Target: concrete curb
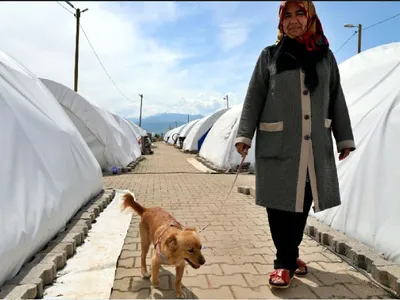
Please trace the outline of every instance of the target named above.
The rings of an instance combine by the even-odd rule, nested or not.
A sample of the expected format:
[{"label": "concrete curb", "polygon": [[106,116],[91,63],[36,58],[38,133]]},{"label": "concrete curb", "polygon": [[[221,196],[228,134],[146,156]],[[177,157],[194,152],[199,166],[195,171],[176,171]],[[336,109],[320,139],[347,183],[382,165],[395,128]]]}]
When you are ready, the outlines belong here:
[{"label": "concrete curb", "polygon": [[[396,263],[387,260],[379,253],[375,250],[350,237],[349,237],[325,224],[320,222],[315,217],[309,216],[305,230],[305,234],[316,240],[317,242],[338,254],[345,257],[353,264],[359,268],[371,274],[371,275],[377,282],[393,291],[398,296],[400,296],[400,265]],[[242,186],[237,188],[238,193],[241,193],[255,197],[255,189],[250,187]]]},{"label": "concrete curb", "polygon": [[[207,160],[203,158],[198,155],[197,154],[194,158],[208,168],[220,174],[235,174],[237,173],[237,169],[222,169],[215,166],[214,164]],[[251,175],[255,174],[253,171],[249,170],[241,170],[240,174],[245,175]]]},{"label": "concrete curb", "polygon": [[133,161],[126,166],[127,167],[118,168],[118,173],[114,174],[112,172],[106,171],[108,172],[102,172],[103,176],[114,176],[129,173],[133,171],[138,164],[142,161],[146,159],[142,154],[136,161]]},{"label": "concrete curb", "polygon": [[65,229],[57,234],[47,245],[34,255],[32,259],[23,265],[21,269],[15,277],[7,281],[0,289],[0,299],[24,299],[43,298],[44,287],[53,283],[58,271],[66,265],[67,259],[71,258],[76,252],[76,247],[82,244],[87,236],[88,232],[91,228],[92,224],[102,211],[105,209],[115,196],[115,190],[111,189],[105,189],[97,196],[91,200],[74,215],[66,225]]}]

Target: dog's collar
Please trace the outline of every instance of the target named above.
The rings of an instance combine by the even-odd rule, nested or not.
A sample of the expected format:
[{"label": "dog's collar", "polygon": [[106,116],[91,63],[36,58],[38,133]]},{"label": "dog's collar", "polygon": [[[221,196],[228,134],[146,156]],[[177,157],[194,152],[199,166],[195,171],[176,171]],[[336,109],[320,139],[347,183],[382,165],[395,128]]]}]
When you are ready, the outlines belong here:
[{"label": "dog's collar", "polygon": [[160,241],[162,236],[168,228],[173,227],[174,227],[175,223],[179,224],[181,228],[183,226],[178,222],[175,220],[171,222],[169,226],[164,228],[164,229],[160,234],[155,244],[155,249],[157,254],[163,263],[163,264],[167,264],[167,260],[163,253],[161,251]]}]

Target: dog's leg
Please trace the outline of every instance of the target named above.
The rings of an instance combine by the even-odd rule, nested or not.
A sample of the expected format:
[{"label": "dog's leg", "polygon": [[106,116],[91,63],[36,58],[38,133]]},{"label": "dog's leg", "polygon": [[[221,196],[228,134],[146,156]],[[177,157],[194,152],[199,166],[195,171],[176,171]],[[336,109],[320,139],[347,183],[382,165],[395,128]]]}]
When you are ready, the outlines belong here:
[{"label": "dog's leg", "polygon": [[141,272],[142,278],[149,278],[150,276],[147,270],[146,259],[149,248],[151,243],[148,231],[145,229],[142,223],[140,223],[139,228],[140,232],[141,244]]},{"label": "dog's leg", "polygon": [[161,262],[156,253],[153,254],[151,261],[151,281],[154,286],[158,286],[160,282],[159,277],[159,271],[161,264]]},{"label": "dog's leg", "polygon": [[184,271],[185,265],[185,263],[182,264],[177,266],[176,266],[175,285],[175,289],[177,298],[181,299],[185,298],[185,294],[182,289],[182,285],[181,283]]}]

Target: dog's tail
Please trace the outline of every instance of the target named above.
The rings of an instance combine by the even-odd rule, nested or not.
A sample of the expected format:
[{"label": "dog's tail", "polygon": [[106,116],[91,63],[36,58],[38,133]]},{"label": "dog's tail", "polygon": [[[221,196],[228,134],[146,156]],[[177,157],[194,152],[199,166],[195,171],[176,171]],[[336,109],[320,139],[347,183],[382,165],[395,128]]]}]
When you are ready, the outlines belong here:
[{"label": "dog's tail", "polygon": [[122,196],[121,211],[124,211],[126,208],[130,207],[131,208],[140,216],[144,213],[146,209],[141,205],[137,202],[135,200],[132,194],[131,193],[127,193]]}]

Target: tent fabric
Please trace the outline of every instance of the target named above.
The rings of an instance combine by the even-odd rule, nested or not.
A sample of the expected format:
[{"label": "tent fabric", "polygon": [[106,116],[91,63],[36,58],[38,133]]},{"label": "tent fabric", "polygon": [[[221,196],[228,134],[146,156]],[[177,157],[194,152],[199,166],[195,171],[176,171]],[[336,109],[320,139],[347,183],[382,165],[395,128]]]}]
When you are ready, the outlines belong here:
[{"label": "tent fabric", "polygon": [[184,125],[182,125],[173,129],[170,134],[170,138],[168,140],[168,144],[170,144],[172,145],[177,143],[178,142],[178,138],[180,133],[186,124]]},{"label": "tent fabric", "polygon": [[398,238],[400,230],[400,203],[399,199],[400,163],[398,155],[400,132],[400,43],[392,43],[367,50],[345,61],[339,66],[343,88],[348,106],[353,128],[357,149],[345,160],[337,162],[339,181],[341,192],[342,205],[316,214],[309,212],[322,222],[371,247],[382,253],[389,260],[400,263],[400,242]]},{"label": "tent fabric", "polygon": [[0,203],[0,233],[1,237],[0,250],[0,285],[17,274],[22,265],[54,237],[83,205],[102,190],[102,175],[100,166],[76,127],[53,95],[39,79],[23,66],[5,53],[0,51],[0,117],[1,123],[0,146],[0,154],[4,171],[0,173],[0,188],[1,192]]},{"label": "tent fabric", "polygon": [[211,128],[221,115],[223,115],[230,108],[226,108],[218,111],[199,120],[192,128],[186,138],[183,144],[183,150],[190,151],[199,151],[198,144],[199,141],[207,131]]},{"label": "tent fabric", "polygon": [[[240,164],[241,156],[237,153],[234,145],[241,115],[242,109],[242,104],[231,108],[222,115],[218,119],[212,127],[203,143],[199,153],[199,156],[210,162],[218,168],[228,170],[233,168]],[[245,161],[250,163],[249,169],[254,171],[255,163],[255,154],[254,150],[255,140],[255,136],[252,142],[252,146],[249,150],[248,156],[246,157]]]},{"label": "tent fabric", "polygon": [[187,136],[193,127],[200,119],[195,119],[197,120],[193,120],[186,124],[188,125],[186,126],[185,127],[181,132],[179,136],[180,137],[187,137]]},{"label": "tent fabric", "polygon": [[137,138],[138,139],[139,139],[143,136],[147,136],[147,131],[140,127],[138,125],[127,119],[125,119],[133,128],[134,131]]},{"label": "tent fabric", "polygon": [[40,79],[44,84],[53,94],[62,106],[81,134],[96,158],[102,169],[109,172],[114,167],[125,167],[137,158],[133,144],[129,142],[125,132],[112,113],[100,106],[90,102],[69,88],[61,84],[51,80],[45,79]]},{"label": "tent fabric", "polygon": [[131,149],[132,153],[130,155],[133,159],[133,161],[136,161],[141,155],[141,149],[139,145],[138,138],[135,132],[135,130],[133,124],[134,123],[130,123],[125,119],[113,113],[111,113],[120,126],[123,132],[124,132],[125,138],[123,141],[126,145],[126,149]]}]

